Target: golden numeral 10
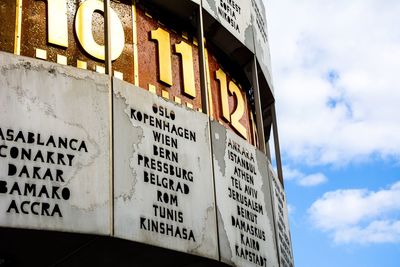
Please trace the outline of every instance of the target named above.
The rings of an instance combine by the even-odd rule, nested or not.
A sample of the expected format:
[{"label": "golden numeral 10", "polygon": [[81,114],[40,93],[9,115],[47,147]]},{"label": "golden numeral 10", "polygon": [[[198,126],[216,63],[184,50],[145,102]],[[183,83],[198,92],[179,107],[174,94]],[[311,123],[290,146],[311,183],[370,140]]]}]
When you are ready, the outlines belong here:
[{"label": "golden numeral 10", "polygon": [[232,127],[235,128],[247,141],[247,129],[240,123],[240,119],[243,117],[245,109],[244,101],[243,96],[240,90],[236,84],[232,81],[229,82],[229,93],[235,97],[237,104],[235,109],[232,114],[230,114],[229,107],[229,101],[227,79],[227,74],[221,69],[216,70],[216,79],[219,80],[220,89],[221,97],[222,115],[225,120],[231,123]]},{"label": "golden numeral 10", "polygon": [[[161,28],[151,31],[151,39],[157,41],[158,45],[159,76],[161,81],[171,86],[173,85],[172,78],[171,48],[170,41],[170,33]],[[192,50],[192,46],[183,41],[179,43],[174,45],[175,53],[180,54],[182,61],[183,78],[184,88],[184,93],[194,98],[196,94],[193,61]]]},{"label": "golden numeral 10", "polygon": [[[81,45],[86,52],[92,56],[100,60],[105,60],[105,49],[103,45],[100,45],[94,40],[92,32],[92,19],[94,12],[99,12],[104,13],[104,9],[103,2],[98,0],[87,0],[80,5],[75,16],[75,32]],[[68,47],[68,29],[67,6],[67,0],[47,0],[48,13],[48,42],[63,47]],[[125,43],[125,38],[122,24],[118,16],[114,10],[110,8],[110,24],[111,28],[110,32],[111,36],[111,59],[114,60],[120,56],[123,50]]]}]

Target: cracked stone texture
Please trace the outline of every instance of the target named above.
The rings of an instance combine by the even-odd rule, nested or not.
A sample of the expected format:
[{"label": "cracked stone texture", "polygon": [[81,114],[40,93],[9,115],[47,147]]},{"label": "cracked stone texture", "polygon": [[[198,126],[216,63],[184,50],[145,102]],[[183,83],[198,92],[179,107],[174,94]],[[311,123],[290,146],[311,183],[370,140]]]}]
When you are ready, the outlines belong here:
[{"label": "cracked stone texture", "polygon": [[230,244],[228,238],[227,229],[229,229],[227,225],[226,227],[222,218],[221,212],[218,206],[217,207],[217,211],[218,211],[217,215],[218,223],[219,223],[218,228],[219,232],[220,254],[224,259],[223,261],[227,264],[234,266],[236,265],[232,260],[233,256]]},{"label": "cracked stone texture", "polygon": [[222,126],[216,121],[212,121],[211,124],[212,129],[213,151],[213,158],[215,163],[216,161],[216,164],[214,164],[214,168],[218,168],[218,171],[224,176],[225,176],[226,164],[225,165],[226,141],[226,129]]},{"label": "cracked stone texture", "polygon": [[[230,130],[225,128],[217,123],[211,123],[211,129],[213,140],[214,167],[216,198],[216,202],[218,213],[218,224],[221,261],[234,266],[259,266],[238,256],[237,257],[235,245],[239,245],[245,249],[249,247],[241,245],[241,239],[240,234],[247,234],[243,231],[241,231],[231,224],[231,219],[233,216],[261,229],[265,232],[265,240],[254,238],[260,245],[260,249],[257,254],[267,259],[267,266],[279,267],[278,266],[274,232],[274,222],[272,214],[271,199],[268,183],[267,161],[265,156],[254,147]],[[228,145],[229,140],[233,141],[238,144],[243,149],[253,156],[254,162],[247,159],[247,161],[254,165],[256,174],[251,174],[254,179],[254,186],[239,178],[242,189],[238,189],[232,186],[231,177],[234,176],[234,171],[236,164],[228,158],[228,150],[233,151]],[[237,206],[246,207],[229,197],[229,187],[262,205],[263,213],[257,213],[257,222],[251,222],[240,217],[237,213]],[[257,191],[257,197],[247,195],[244,191],[245,185],[249,185]],[[246,236],[251,237],[248,233]],[[246,159],[242,155],[241,158]]]},{"label": "cracked stone texture", "polygon": [[[0,225],[4,226],[101,234],[109,234],[110,225],[109,218],[109,138],[108,83],[107,78],[103,75],[47,62],[0,52],[0,126],[4,133],[8,128],[17,131],[40,133],[43,139],[52,135],[55,139],[59,137],[71,139],[84,140],[89,152],[80,152],[69,149],[57,148],[4,140],[0,139],[0,145],[30,149],[34,152],[40,150],[73,155],[72,166],[63,166],[55,164],[18,160],[9,158],[0,158],[0,179],[6,179],[9,186],[17,180],[21,186],[25,183],[34,183],[39,186],[45,185],[49,188],[56,186],[69,188],[71,195],[69,200],[49,199],[45,196],[39,198],[4,194],[0,194],[0,212],[5,215],[0,217]],[[49,217],[30,214],[24,215],[6,212],[12,199],[23,201],[33,201],[46,202],[51,205],[58,204],[63,217]],[[35,166],[42,167],[41,172],[48,168],[52,170],[61,169],[64,173],[64,182],[27,178],[7,177],[8,162],[15,164],[19,170],[25,165],[31,168]]]},{"label": "cracked stone texture", "polygon": [[[147,91],[114,78],[114,106],[115,192],[115,233],[117,237],[215,259],[218,259],[216,221],[212,175],[211,158],[208,124],[208,118],[203,114],[165,100]],[[164,132],[131,118],[131,108],[136,110],[159,118],[163,118],[153,112],[153,103],[175,112],[175,120],[164,119],[169,122],[196,132],[196,143],[169,133],[163,132],[177,139],[178,145],[178,150],[155,142],[152,131]],[[186,240],[140,229],[140,216],[151,219],[185,227],[193,230],[196,242]],[[179,178],[151,170],[137,163],[139,154],[193,171],[193,183]],[[184,182],[190,187],[190,193],[186,195],[148,183],[144,181],[144,171],[158,174],[160,178],[165,177],[170,178],[175,182]],[[178,210],[183,212],[183,224],[155,216],[153,204]],[[153,144],[165,148],[178,152],[178,163],[172,162],[153,155]],[[157,190],[178,195],[178,207],[168,204],[160,203],[157,199]]]},{"label": "cracked stone texture", "polygon": [[270,164],[268,159],[265,154],[258,150],[256,150],[256,162],[259,167],[259,171],[262,178],[262,183],[261,190],[264,195],[264,202],[265,208],[268,218],[269,228],[272,229],[272,232],[268,232],[268,239],[274,241],[270,245],[270,251],[272,260],[278,267],[278,253],[275,234],[276,232],[275,227],[276,227],[273,217],[274,219],[273,209],[272,205],[273,205],[272,199],[273,199],[271,186],[272,182],[271,178],[269,174],[269,169]]},{"label": "cracked stone texture", "polygon": [[253,29],[253,25],[249,23],[245,29],[244,34],[244,39],[246,47],[247,47],[251,50],[254,51],[254,46]]},{"label": "cracked stone texture", "polygon": [[[254,8],[252,6],[252,13],[251,15],[253,23],[251,24],[253,25],[255,53],[259,63],[261,67],[262,73],[267,81],[273,93],[273,87],[272,78],[270,49],[269,47],[268,34],[267,36],[267,40],[264,40],[257,25],[256,20],[257,15]],[[266,27],[268,26],[265,7],[263,1],[259,0],[251,0],[258,8]]]},{"label": "cracked stone texture", "polygon": [[[278,232],[283,236],[283,232],[288,238],[288,242],[283,241],[287,244],[282,247],[289,247],[287,258],[289,259],[289,263],[282,263],[282,255],[280,255],[281,264],[281,265],[285,264],[289,264],[289,266],[294,266],[294,261],[293,257],[292,244],[289,223],[289,218],[286,200],[286,195],[284,189],[277,176],[271,164],[269,162],[268,167],[269,178],[271,182],[272,193],[274,191],[273,197],[273,201],[275,217],[275,226]],[[282,209],[283,213],[282,219],[283,225],[282,229],[278,229],[278,220],[279,214],[278,209],[279,201],[277,195],[279,195],[279,198],[283,205]],[[281,252],[282,241],[279,237],[277,240],[277,246],[279,253],[279,255]]]},{"label": "cracked stone texture", "polygon": [[253,32],[252,28],[251,9],[251,0],[237,0],[233,1],[240,7],[240,13],[235,11],[236,18],[235,23],[239,26],[239,30],[237,30],[219,14],[218,9],[221,2],[229,6],[229,0],[207,0],[202,2],[204,10],[205,10],[213,17],[226,29],[251,51],[254,52]]}]

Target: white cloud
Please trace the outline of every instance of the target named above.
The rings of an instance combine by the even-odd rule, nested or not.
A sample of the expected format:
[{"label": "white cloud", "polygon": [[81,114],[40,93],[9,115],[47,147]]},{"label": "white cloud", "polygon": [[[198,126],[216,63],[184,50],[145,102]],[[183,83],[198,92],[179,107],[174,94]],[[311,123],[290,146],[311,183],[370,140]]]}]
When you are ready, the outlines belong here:
[{"label": "white cloud", "polygon": [[306,176],[305,176],[299,179],[299,185],[308,187],[310,186],[314,186],[319,185],[326,182],[327,180],[326,176],[324,174],[320,173],[316,173]]},{"label": "white cloud", "polygon": [[295,206],[288,203],[287,205],[288,215],[291,216],[295,213],[296,209]]},{"label": "white cloud", "polygon": [[400,92],[398,74],[400,67],[400,32],[397,27],[400,23],[400,1],[394,0],[381,1],[377,0],[330,1],[324,0],[297,1],[293,0],[268,0],[267,5],[271,46],[272,66],[277,104],[277,110],[282,153],[292,159],[310,164],[345,164],[352,161],[368,160],[371,156],[390,157],[400,161],[400,130],[399,115]]},{"label": "white cloud", "polygon": [[400,220],[399,216],[400,208],[400,181],[391,186],[390,188],[377,191],[369,191],[365,189],[355,189],[339,190],[325,193],[321,198],[314,202],[308,210],[312,222],[315,227],[323,231],[331,233],[335,241],[339,243],[371,243],[394,242],[400,242]]},{"label": "white cloud", "polygon": [[324,183],[328,181],[328,178],[322,173],[316,173],[307,175],[300,171],[296,169],[293,169],[288,166],[283,166],[283,171],[284,179],[287,181],[293,181],[297,183],[298,185],[306,187],[310,187],[319,185]]},{"label": "white cloud", "polygon": [[304,177],[304,174],[300,171],[296,169],[293,169],[286,165],[287,166],[283,166],[283,172],[285,181],[286,180],[293,180],[301,178],[299,177]]},{"label": "white cloud", "polygon": [[383,220],[381,221],[375,221],[371,222],[368,226],[364,228],[358,227],[351,227],[340,229],[335,233],[334,238],[335,243],[354,243],[354,242],[362,244],[375,243],[400,243],[400,221],[391,221]]}]

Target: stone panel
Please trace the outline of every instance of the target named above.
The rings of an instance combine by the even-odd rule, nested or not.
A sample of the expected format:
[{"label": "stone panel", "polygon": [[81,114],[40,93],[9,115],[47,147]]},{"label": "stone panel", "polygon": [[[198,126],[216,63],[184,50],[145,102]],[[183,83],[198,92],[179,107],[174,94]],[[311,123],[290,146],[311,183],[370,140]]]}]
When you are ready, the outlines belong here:
[{"label": "stone panel", "polygon": [[149,92],[119,80],[114,80],[114,134],[115,154],[114,162],[115,170],[115,233],[117,237],[211,258],[218,259],[215,209],[213,193],[211,158],[208,124],[208,119],[204,114],[196,112],[165,100]]},{"label": "stone panel", "polygon": [[280,266],[294,267],[294,261],[292,249],[291,237],[288,217],[288,212],[286,200],[286,195],[283,187],[277,176],[274,171],[271,164],[268,165],[270,179],[272,180],[273,198],[274,203],[275,219],[277,239],[279,255]]},{"label": "stone panel", "polygon": [[212,132],[217,210],[221,261],[234,266],[278,266],[274,232],[274,226],[269,185],[266,166],[266,158],[252,146],[232,132],[217,123],[212,122]]},{"label": "stone panel", "polygon": [[225,28],[243,44],[250,50],[254,52],[253,32],[252,28],[251,13],[251,3],[247,0],[203,0],[202,3],[203,8],[212,16],[222,24],[224,28]]},{"label": "stone panel", "polygon": [[255,46],[255,54],[262,71],[262,73],[266,79],[272,91],[273,90],[271,74],[271,58],[270,54],[268,33],[267,26],[266,10],[262,0],[251,0],[251,6],[252,22],[254,34]]},{"label": "stone panel", "polygon": [[109,130],[108,79],[102,75],[33,59],[15,56],[0,51],[0,217],[0,226],[101,234],[110,234],[109,205]]}]

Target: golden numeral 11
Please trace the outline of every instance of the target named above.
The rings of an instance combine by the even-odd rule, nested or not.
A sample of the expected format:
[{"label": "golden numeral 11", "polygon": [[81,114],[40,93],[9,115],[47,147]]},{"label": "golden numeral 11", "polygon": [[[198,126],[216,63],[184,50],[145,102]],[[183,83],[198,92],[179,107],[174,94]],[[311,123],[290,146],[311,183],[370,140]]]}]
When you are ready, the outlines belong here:
[{"label": "golden numeral 11", "polygon": [[[172,78],[171,46],[170,43],[170,33],[161,28],[151,31],[151,40],[157,41],[158,47],[159,74],[160,80],[165,83],[171,86],[173,85]],[[194,73],[192,50],[192,46],[183,41],[179,43],[174,45],[176,53],[181,55],[183,73],[184,93],[194,98],[196,95]]]}]

